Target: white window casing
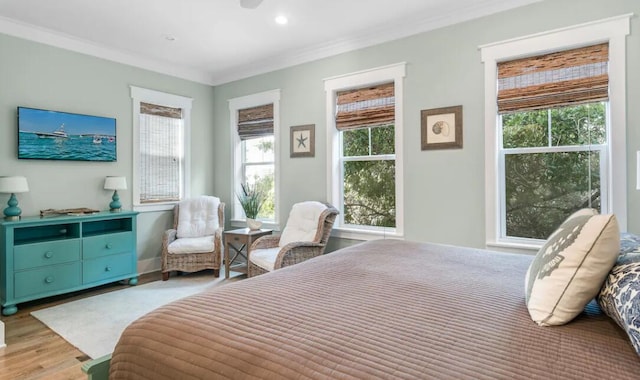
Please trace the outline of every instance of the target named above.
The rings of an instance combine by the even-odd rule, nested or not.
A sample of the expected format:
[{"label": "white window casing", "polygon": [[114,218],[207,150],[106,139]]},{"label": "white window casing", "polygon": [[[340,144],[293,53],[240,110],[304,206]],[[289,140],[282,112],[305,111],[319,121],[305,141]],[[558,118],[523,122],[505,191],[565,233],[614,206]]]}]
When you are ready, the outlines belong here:
[{"label": "white window casing", "polygon": [[340,223],[341,217],[334,226],[332,236],[363,240],[369,240],[384,237],[402,238],[404,233],[403,226],[404,219],[403,204],[403,124],[403,81],[406,74],[406,62],[361,71],[324,79],[326,96],[327,144],[327,201],[339,209],[343,210],[341,191],[342,184],[340,162],[340,135],[335,125],[336,105],[336,95],[339,91],[380,84],[393,81],[395,97],[395,122],[394,126],[395,154],[396,208],[396,228],[367,228],[363,226],[356,228],[348,228]]},{"label": "white window casing", "polygon": [[238,216],[243,214],[240,205],[235,194],[240,191],[240,178],[242,178],[243,166],[243,162],[241,146],[241,140],[237,133],[238,117],[238,110],[249,108],[266,104],[273,104],[274,165],[274,185],[275,189],[274,212],[274,220],[262,225],[267,228],[279,229],[279,163],[280,128],[279,107],[281,93],[279,89],[267,91],[230,99],[228,100],[229,106],[230,122],[229,120],[230,134],[232,171],[230,181],[230,189],[233,200],[231,207],[231,224],[236,227],[244,227],[245,221]]},{"label": "white window casing", "polygon": [[146,204],[141,203],[140,198],[140,116],[140,103],[142,102],[182,109],[183,131],[181,153],[182,158],[181,173],[181,183],[180,200],[190,196],[190,152],[191,126],[190,122],[191,118],[192,98],[157,91],[134,86],[130,86],[130,93],[133,103],[133,137],[132,141],[133,149],[133,206],[134,210],[143,212],[148,211],[154,211],[171,210],[176,202],[162,202]]},{"label": "white window casing", "polygon": [[540,245],[522,240],[502,238],[501,227],[500,179],[498,175],[500,134],[498,129],[497,92],[497,63],[505,61],[600,43],[609,42],[609,118],[608,123],[609,149],[605,151],[605,161],[608,168],[602,172],[609,173],[607,183],[603,185],[604,194],[608,194],[608,203],[602,208],[615,214],[622,231],[626,231],[627,221],[626,129],[626,37],[630,32],[630,20],[632,13],[554,30],[480,46],[481,59],[484,64],[485,92],[485,216],[486,244],[488,248],[520,251],[529,253],[538,249]]}]

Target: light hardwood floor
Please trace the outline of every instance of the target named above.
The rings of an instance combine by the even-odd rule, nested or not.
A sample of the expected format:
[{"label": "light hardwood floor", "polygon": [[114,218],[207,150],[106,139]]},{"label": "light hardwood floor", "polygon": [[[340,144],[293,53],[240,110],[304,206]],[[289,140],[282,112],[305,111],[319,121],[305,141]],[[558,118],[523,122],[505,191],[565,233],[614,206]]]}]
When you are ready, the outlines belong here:
[{"label": "light hardwood floor", "polygon": [[[30,315],[32,311],[99,294],[122,289],[130,286],[116,283],[88,290],[31,302],[18,305],[19,311],[11,316],[3,316],[2,320],[5,325],[5,339],[6,347],[0,349],[0,379],[54,379],[86,379],[86,375],[81,371],[82,364],[90,358],[63,339],[39,321]],[[160,273],[156,272],[139,276],[139,284],[160,280]]]}]

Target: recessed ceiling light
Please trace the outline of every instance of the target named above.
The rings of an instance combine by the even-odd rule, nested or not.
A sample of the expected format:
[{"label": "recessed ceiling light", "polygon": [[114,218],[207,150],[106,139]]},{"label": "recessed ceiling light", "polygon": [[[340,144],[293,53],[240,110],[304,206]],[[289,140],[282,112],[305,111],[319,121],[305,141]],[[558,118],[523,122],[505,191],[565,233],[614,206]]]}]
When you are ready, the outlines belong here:
[{"label": "recessed ceiling light", "polygon": [[284,25],[288,23],[288,19],[284,15],[280,15],[275,18],[275,22],[280,25]]}]

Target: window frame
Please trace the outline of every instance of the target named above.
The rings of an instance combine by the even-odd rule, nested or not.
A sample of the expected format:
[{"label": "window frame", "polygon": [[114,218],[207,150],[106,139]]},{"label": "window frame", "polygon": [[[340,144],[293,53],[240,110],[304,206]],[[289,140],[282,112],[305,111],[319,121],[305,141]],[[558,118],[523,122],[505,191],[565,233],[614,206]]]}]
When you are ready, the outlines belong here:
[{"label": "window frame", "polygon": [[[343,176],[342,165],[343,161],[341,133],[337,130],[335,118],[337,93],[341,91],[375,85],[393,81],[394,85],[395,107],[394,113],[395,165],[396,219],[396,228],[348,225],[344,224],[344,216],[341,212],[333,227],[333,236],[344,238],[364,240],[376,239],[381,236],[386,237],[402,238],[404,235],[403,166],[403,80],[406,75],[406,63],[402,62],[390,65],[324,79],[326,98],[327,162],[327,191],[328,201],[340,210],[344,210],[342,191]],[[370,159],[375,156],[366,156]]]},{"label": "window frame", "polygon": [[242,213],[242,209],[235,194],[241,190],[240,183],[245,163],[243,156],[245,152],[241,149],[242,143],[237,133],[238,115],[239,110],[258,106],[271,103],[273,107],[274,164],[274,220],[262,221],[265,228],[279,229],[279,160],[279,146],[280,136],[279,107],[281,94],[280,89],[276,89],[235,98],[229,99],[230,126],[231,156],[232,169],[230,181],[230,193],[232,198],[230,224],[235,227],[245,227],[246,220],[239,217]]},{"label": "window frame", "polygon": [[181,168],[181,183],[180,200],[190,197],[190,183],[191,161],[190,153],[191,139],[191,118],[192,98],[162,92],[130,85],[130,93],[133,105],[133,120],[132,124],[133,128],[132,132],[133,136],[132,142],[133,146],[133,182],[133,210],[141,212],[147,212],[171,210],[178,201],[159,202],[147,204],[140,202],[140,172],[139,168],[140,162],[140,103],[144,102],[176,108],[181,108],[183,111],[183,129],[181,153],[183,158]]},{"label": "window frame", "polygon": [[497,63],[504,61],[605,42],[609,42],[609,94],[607,127],[608,147],[605,154],[607,181],[603,186],[609,199],[602,199],[602,209],[615,213],[621,230],[627,229],[626,127],[626,37],[630,32],[630,14],[618,16],[481,46],[481,60],[484,64],[485,99],[485,216],[486,246],[493,249],[525,252],[529,253],[540,248],[543,242],[537,240],[504,237],[502,220],[503,180],[500,176],[504,169],[500,167],[501,161],[499,156],[501,147],[500,118],[497,109]]}]

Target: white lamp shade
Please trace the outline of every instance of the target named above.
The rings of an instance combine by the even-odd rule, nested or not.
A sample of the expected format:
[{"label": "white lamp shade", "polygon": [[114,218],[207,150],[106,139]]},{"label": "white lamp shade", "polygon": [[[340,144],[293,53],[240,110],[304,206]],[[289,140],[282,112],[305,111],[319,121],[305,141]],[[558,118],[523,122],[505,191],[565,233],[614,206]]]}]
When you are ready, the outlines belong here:
[{"label": "white lamp shade", "polygon": [[0,177],[0,193],[21,193],[29,191],[26,177],[20,176],[12,176],[8,177]]},{"label": "white lamp shade", "polygon": [[122,190],[127,189],[126,178],[126,177],[109,176],[105,178],[104,189],[109,190]]}]

